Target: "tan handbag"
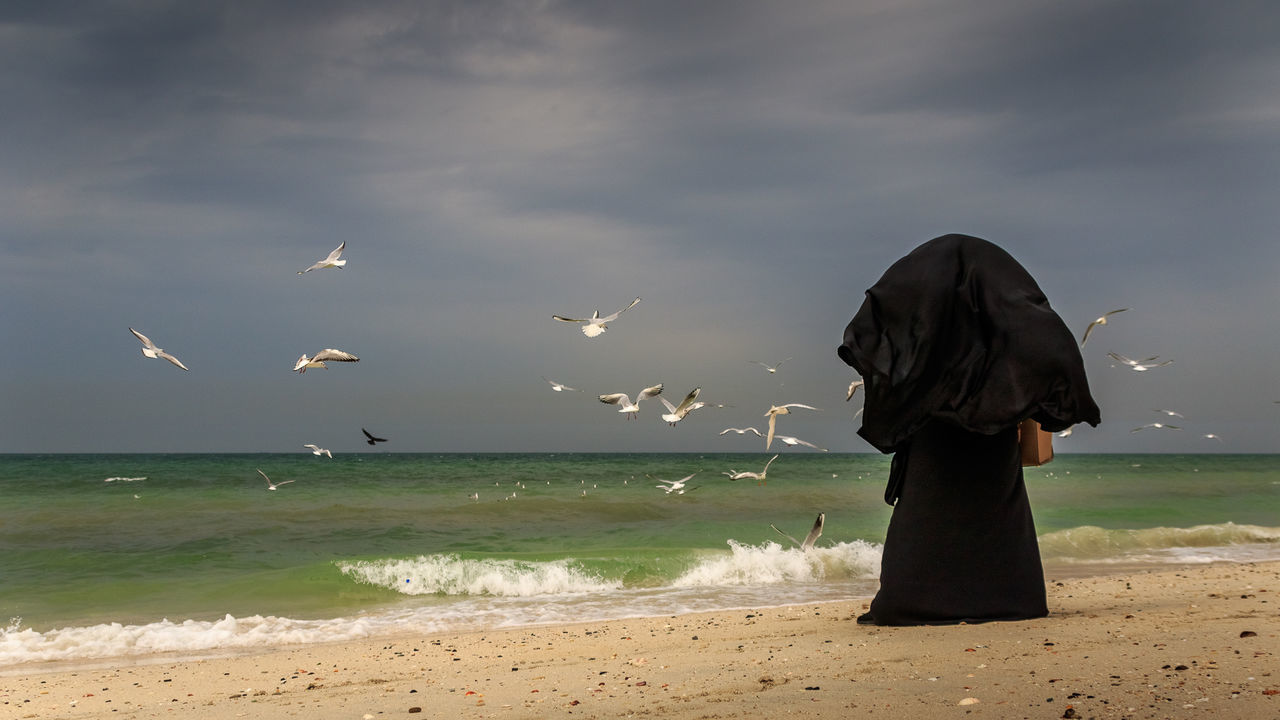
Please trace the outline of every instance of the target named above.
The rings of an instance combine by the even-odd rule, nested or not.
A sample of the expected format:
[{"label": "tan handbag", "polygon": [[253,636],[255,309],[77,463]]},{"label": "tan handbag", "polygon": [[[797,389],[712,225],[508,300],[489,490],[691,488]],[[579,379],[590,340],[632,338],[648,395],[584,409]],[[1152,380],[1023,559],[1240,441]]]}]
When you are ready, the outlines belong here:
[{"label": "tan handbag", "polygon": [[1039,466],[1050,462],[1054,456],[1052,444],[1052,433],[1042,430],[1038,422],[1029,418],[1019,423],[1019,443],[1022,466]]}]

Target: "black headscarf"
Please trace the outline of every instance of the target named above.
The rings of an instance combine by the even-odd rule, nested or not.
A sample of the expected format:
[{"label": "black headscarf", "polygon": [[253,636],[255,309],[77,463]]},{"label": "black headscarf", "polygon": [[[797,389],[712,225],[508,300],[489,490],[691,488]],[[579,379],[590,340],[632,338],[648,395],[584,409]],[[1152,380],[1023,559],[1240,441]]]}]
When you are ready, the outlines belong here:
[{"label": "black headscarf", "polygon": [[837,354],[864,378],[866,395],[863,425],[857,433],[882,452],[892,452],[931,419],[938,418],[975,433],[993,434],[1031,416],[1047,431],[1059,431],[1081,421],[1095,426],[1101,421],[1098,407],[1090,394],[1081,356],[1073,336],[1026,269],[1002,248],[979,238],[951,233],[928,241],[892,265],[866,294],[866,299],[846,329]]}]

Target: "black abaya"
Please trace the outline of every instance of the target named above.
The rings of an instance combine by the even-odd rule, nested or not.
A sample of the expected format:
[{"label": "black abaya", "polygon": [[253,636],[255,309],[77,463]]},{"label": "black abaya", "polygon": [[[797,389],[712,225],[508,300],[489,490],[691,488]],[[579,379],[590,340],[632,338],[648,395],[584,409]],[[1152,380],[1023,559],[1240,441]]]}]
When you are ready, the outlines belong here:
[{"label": "black abaya", "polygon": [[1031,275],[1006,252],[985,240],[962,235],[947,235],[927,242],[893,265],[873,287],[848,327],[838,355],[865,379],[866,400],[861,435],[881,451],[895,453],[885,500],[895,505],[883,552],[880,589],[863,621],[889,625],[934,624],[1043,617],[1047,612],[1042,568],[1020,462],[1016,425],[1027,417],[1035,418],[1048,431],[1060,430],[1078,422],[1099,423],[1099,411],[1090,394],[1075,337],[1052,309]]}]

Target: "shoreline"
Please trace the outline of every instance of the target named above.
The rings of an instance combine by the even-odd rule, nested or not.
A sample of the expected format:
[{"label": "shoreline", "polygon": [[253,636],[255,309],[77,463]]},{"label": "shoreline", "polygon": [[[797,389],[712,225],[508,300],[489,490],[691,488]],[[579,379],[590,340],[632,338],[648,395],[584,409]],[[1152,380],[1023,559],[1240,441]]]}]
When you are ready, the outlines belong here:
[{"label": "shoreline", "polygon": [[1049,617],[1037,620],[973,625],[897,628],[855,625],[868,600],[427,635],[416,634],[183,659],[156,656],[77,663],[75,667],[37,664],[6,668],[0,679],[0,715],[25,718],[167,717],[188,713],[200,718],[350,717],[597,718],[643,715],[667,718],[749,718],[791,713],[814,717],[860,716],[905,718],[946,711],[990,717],[1060,718],[1273,717],[1280,714],[1280,562],[1216,564],[1074,578],[1048,573]]}]

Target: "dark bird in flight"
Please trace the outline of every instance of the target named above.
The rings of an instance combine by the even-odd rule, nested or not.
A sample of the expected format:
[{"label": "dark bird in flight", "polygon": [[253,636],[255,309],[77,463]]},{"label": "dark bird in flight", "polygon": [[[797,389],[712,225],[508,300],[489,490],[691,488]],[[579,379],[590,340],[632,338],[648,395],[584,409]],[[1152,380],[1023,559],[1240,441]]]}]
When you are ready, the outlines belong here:
[{"label": "dark bird in flight", "polygon": [[374,445],[378,442],[385,442],[388,441],[384,438],[377,437],[368,432],[366,429],[362,428],[362,432],[367,438],[367,444]]}]

